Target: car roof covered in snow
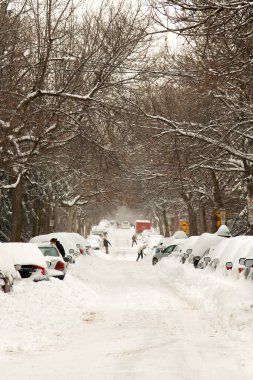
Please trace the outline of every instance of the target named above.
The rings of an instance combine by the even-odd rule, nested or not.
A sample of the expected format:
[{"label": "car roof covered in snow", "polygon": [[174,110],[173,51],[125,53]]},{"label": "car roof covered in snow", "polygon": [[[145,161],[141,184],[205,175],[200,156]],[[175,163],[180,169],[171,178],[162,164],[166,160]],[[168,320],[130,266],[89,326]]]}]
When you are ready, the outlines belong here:
[{"label": "car roof covered in snow", "polygon": [[42,253],[36,244],[30,243],[18,243],[12,242],[10,243],[2,243],[0,248],[4,252],[10,256],[15,264],[24,265],[31,265],[29,264],[37,265],[43,268],[47,267],[46,261]]},{"label": "car roof covered in snow", "polygon": [[215,234],[207,233],[202,233],[204,234],[200,235],[193,247],[193,252],[191,253],[195,256],[199,256],[202,257],[205,251],[210,248],[215,246],[220,243],[225,239],[228,240],[226,237],[219,236]]},{"label": "car roof covered in snow", "polygon": [[45,235],[39,235],[32,238],[30,240],[31,243],[46,242],[51,242],[49,241],[53,238],[56,238],[63,246],[66,252],[66,254],[68,253],[70,249],[74,249],[74,251],[77,251],[77,249],[76,245],[71,239],[66,232],[54,232],[56,233],[52,233]]},{"label": "car roof covered in snow", "polygon": [[187,239],[185,239],[185,241],[181,247],[180,248],[180,252],[182,253],[186,253],[186,250],[189,249],[193,249],[196,243],[199,238],[199,236],[191,236]]},{"label": "car roof covered in snow", "polygon": [[210,254],[212,259],[219,258],[222,263],[229,261],[231,261],[237,265],[239,265],[239,259],[249,257],[247,256],[251,255],[253,259],[253,236],[237,236],[223,241],[215,247],[212,247]]}]

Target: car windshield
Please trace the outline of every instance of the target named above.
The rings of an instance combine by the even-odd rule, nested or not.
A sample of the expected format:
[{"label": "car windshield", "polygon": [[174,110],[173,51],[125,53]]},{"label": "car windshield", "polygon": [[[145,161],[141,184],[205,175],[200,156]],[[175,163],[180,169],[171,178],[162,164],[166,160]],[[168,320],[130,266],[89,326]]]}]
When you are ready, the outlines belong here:
[{"label": "car windshield", "polygon": [[60,256],[60,255],[56,248],[54,247],[39,247],[39,248],[45,257],[46,256],[56,257]]}]

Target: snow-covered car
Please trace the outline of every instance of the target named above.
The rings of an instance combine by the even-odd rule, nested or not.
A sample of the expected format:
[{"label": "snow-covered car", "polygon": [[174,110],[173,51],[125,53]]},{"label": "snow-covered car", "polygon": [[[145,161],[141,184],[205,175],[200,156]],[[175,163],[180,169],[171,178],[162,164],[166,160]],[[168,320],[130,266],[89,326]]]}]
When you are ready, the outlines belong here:
[{"label": "snow-covered car", "polygon": [[72,233],[74,232],[70,233],[75,241],[77,247],[80,251],[80,253],[86,255],[86,254],[90,254],[91,245],[87,239],[86,239],[81,235],[77,233]]},{"label": "snow-covered car", "polygon": [[42,253],[46,260],[48,268],[47,273],[49,277],[54,277],[63,280],[66,274],[68,266],[68,261],[69,261],[68,257],[64,258],[62,256],[57,247],[52,245],[49,243],[37,243],[38,247]]},{"label": "snow-covered car", "polygon": [[141,236],[141,237],[143,240],[153,235],[157,235],[157,231],[156,230],[152,228],[153,229],[146,229],[142,231]]},{"label": "snow-covered car", "polygon": [[190,236],[189,238],[185,240],[185,244],[184,242],[180,247],[180,251],[179,249],[180,255],[180,261],[184,264],[189,258],[189,257],[193,250],[193,248],[195,245],[195,244],[199,238],[199,236]]},{"label": "snow-covered car", "polygon": [[35,282],[43,280],[48,280],[47,269],[47,264],[45,258],[40,250],[36,244],[28,243],[2,243],[1,248],[11,257],[15,267],[18,271],[22,279],[23,278],[29,278]]},{"label": "snow-covered car", "polygon": [[98,250],[102,247],[101,246],[98,240],[91,235],[90,237],[89,235],[87,239],[91,247],[91,249],[96,250]]},{"label": "snow-covered car", "polygon": [[152,235],[143,239],[143,243],[145,244],[147,248],[145,249],[151,252],[155,252],[156,249],[158,245],[163,237],[162,235]]},{"label": "snow-covered car", "polygon": [[170,237],[162,237],[161,239],[155,248],[155,251],[156,253],[169,246],[173,242],[178,239],[186,241],[188,240],[188,236],[182,231],[177,231]]},{"label": "snow-covered car", "polygon": [[198,264],[201,259],[204,255],[207,250],[214,247],[220,243],[224,240],[229,240],[227,239],[232,237],[231,236],[229,229],[225,226],[221,226],[216,233],[210,234],[212,233],[205,233],[201,234],[194,244],[192,248],[192,251],[189,256],[189,262],[194,264],[193,265],[198,268]]},{"label": "snow-covered car", "polygon": [[92,235],[99,235],[101,237],[108,232],[108,228],[103,225],[99,226],[101,225],[96,225],[92,227],[91,232]]},{"label": "snow-covered car", "polygon": [[224,264],[230,259],[232,253],[231,250],[231,246],[232,248],[234,242],[233,238],[229,238],[231,239],[223,239],[219,241],[214,241],[214,245],[207,248],[202,257],[199,261],[197,265],[198,268],[203,269],[204,269],[208,264],[211,269],[215,270],[220,266],[221,268],[221,263]]},{"label": "snow-covered car", "polygon": [[10,292],[15,281],[21,278],[18,271],[16,270],[12,256],[11,256],[6,248],[5,243],[4,243],[0,245],[0,290],[1,290],[6,293]]},{"label": "snow-covered car", "polygon": [[172,252],[176,252],[176,250],[179,254],[179,248],[185,241],[185,239],[173,239],[169,245],[163,248],[155,253],[152,259],[152,264],[155,265],[161,260],[164,258],[169,256]]},{"label": "snow-covered car", "polygon": [[240,277],[241,273],[245,272],[247,278],[247,271],[245,268],[245,260],[249,258],[253,258],[253,236],[236,236],[238,237],[233,237],[222,242],[215,247],[210,250],[210,256],[211,260],[210,265],[213,269],[217,269],[221,270],[225,274],[229,272],[236,278]]},{"label": "snow-covered car", "polygon": [[[103,248],[103,239],[100,235],[92,234],[87,237],[87,239],[90,243],[93,249],[99,249]],[[96,241],[98,245],[99,248],[93,248],[95,244],[95,243],[92,242]]]},{"label": "snow-covered car", "polygon": [[73,242],[68,235],[68,233],[62,232],[58,232],[56,233],[52,233],[44,235],[39,235],[32,238],[30,240],[31,243],[50,243],[51,238],[55,238],[63,245],[65,252],[65,256],[69,258],[69,262],[74,264],[76,256],[80,255],[80,251]]}]

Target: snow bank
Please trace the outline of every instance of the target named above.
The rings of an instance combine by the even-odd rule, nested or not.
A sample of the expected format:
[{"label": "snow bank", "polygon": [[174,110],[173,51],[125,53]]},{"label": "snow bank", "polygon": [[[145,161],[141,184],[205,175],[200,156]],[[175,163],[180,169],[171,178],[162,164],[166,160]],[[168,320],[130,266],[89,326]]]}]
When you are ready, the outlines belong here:
[{"label": "snow bank", "polygon": [[[16,283],[13,293],[6,295],[0,291],[0,303],[1,307],[0,320],[0,352],[25,352],[51,350],[57,345],[58,349],[72,341],[74,334],[78,334],[79,329],[83,324],[83,315],[90,312],[93,307],[93,302],[96,297],[93,290],[84,282],[73,276],[68,272],[64,281],[52,278],[50,280],[37,283],[32,282],[28,279],[24,279]],[[79,261],[89,259],[86,257],[81,257]]]},{"label": "snow bank", "polygon": [[207,323],[209,318],[216,325],[217,333],[221,330],[226,331],[227,334],[235,338],[239,335],[242,340],[242,333],[245,341],[251,342],[253,333],[253,281],[246,281],[243,277],[239,280],[235,280],[233,276],[224,277],[220,271],[212,272],[209,268],[202,270],[195,269],[193,266],[187,263],[184,265],[180,264],[176,258],[171,258],[161,262],[157,267],[159,271],[163,272],[169,280],[178,296],[186,301],[193,309],[200,309],[206,313]]}]

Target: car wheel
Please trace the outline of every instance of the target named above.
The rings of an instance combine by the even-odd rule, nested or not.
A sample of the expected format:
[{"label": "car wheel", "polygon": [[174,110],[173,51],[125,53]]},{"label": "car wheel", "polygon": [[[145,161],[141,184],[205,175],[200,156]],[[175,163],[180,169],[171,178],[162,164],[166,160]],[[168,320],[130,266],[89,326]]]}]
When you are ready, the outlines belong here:
[{"label": "car wheel", "polygon": [[158,263],[158,259],[154,257],[152,261],[152,264],[155,265]]}]

